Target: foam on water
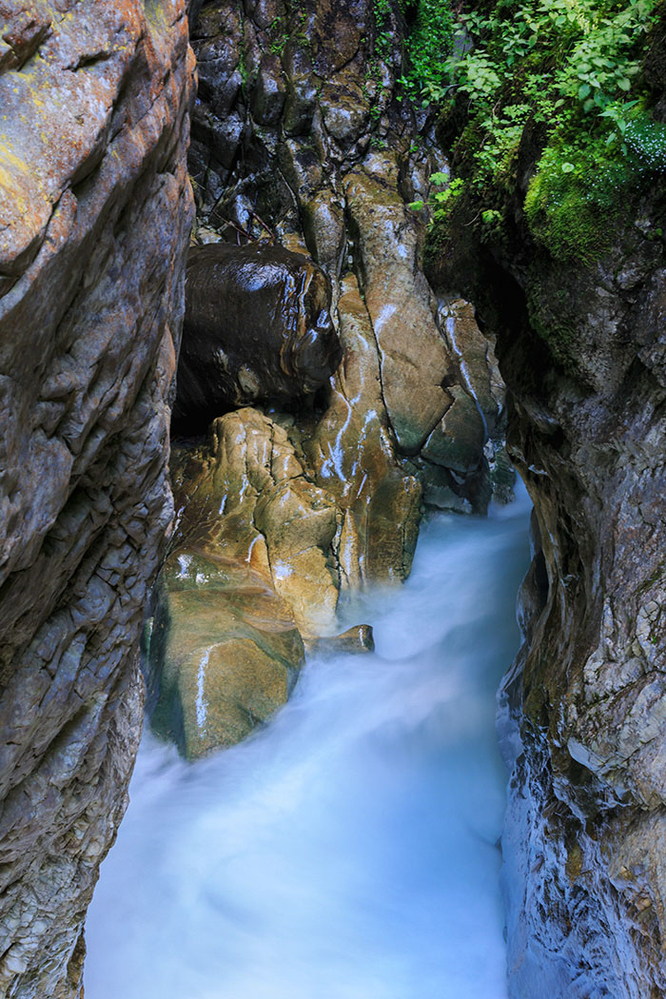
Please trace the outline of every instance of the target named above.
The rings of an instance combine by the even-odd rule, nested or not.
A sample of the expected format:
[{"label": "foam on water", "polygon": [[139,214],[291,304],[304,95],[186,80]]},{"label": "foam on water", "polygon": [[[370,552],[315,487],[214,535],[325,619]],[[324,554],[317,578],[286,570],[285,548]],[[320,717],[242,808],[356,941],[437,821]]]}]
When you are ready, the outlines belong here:
[{"label": "foam on water", "polygon": [[87,922],[85,999],[506,999],[503,921],[498,885],[500,832],[506,778],[497,752],[494,727],[495,690],[518,645],[514,611],[516,588],[527,565],[527,503],[525,498],[486,520],[442,515],[422,530],[412,576],[403,589],[373,594],[348,614],[374,623],[377,654],[312,663],[306,668],[292,699],[269,726],[239,746],[189,766],[146,732],[131,787],[131,803],[114,848],[105,862]]}]

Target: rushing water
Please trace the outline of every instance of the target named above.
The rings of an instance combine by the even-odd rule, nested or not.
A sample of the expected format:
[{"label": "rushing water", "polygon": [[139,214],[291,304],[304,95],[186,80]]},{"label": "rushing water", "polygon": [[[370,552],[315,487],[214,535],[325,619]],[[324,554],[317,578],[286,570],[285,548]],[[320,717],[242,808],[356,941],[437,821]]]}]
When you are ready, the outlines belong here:
[{"label": "rushing water", "polygon": [[85,999],[506,999],[503,921],[498,885],[500,831],[506,779],[495,744],[495,689],[517,646],[514,609],[517,586],[527,564],[527,501],[523,499],[485,520],[441,515],[422,531],[412,576],[402,590],[374,594],[363,602],[360,616],[374,624],[377,654],[312,663],[306,668],[292,699],[267,728],[239,746],[190,765],[146,733],[131,787],[131,804],[113,850],[105,862],[87,924]]}]

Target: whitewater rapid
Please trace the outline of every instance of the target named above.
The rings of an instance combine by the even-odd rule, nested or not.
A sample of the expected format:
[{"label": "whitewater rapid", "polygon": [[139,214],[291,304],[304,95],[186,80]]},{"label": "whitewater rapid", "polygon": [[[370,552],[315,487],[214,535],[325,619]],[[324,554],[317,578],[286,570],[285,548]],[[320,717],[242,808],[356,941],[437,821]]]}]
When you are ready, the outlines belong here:
[{"label": "whitewater rapid", "polygon": [[412,575],[402,589],[373,593],[349,609],[340,627],[362,620],[374,624],[377,653],[309,663],[288,705],[262,730],[243,744],[190,765],[146,731],[130,789],[131,803],[114,847],[104,864],[86,925],[85,999],[506,999],[503,915],[499,893],[500,837],[506,777],[497,749],[494,723],[496,687],[517,650],[515,595],[528,561],[528,503],[524,495],[510,507],[492,511],[488,519],[440,515],[422,529]]}]

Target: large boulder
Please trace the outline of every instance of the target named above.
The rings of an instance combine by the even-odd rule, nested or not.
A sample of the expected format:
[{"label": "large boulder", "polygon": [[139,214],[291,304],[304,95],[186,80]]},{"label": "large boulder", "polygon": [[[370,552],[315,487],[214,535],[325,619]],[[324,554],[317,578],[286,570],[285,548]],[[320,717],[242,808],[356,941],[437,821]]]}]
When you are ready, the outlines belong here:
[{"label": "large boulder", "polygon": [[232,408],[262,400],[281,402],[312,393],[326,382],[339,363],[341,350],[330,312],[331,286],[324,272],[308,258],[275,245],[251,244],[240,246],[219,242],[191,248],[187,269],[186,308],[182,349],[178,371],[178,388],[174,419],[183,426],[202,425]]},{"label": "large boulder", "polygon": [[245,562],[219,556],[209,548],[183,544],[169,558],[160,577],[153,621],[148,634],[147,653],[148,708],[154,730],[163,737],[173,739],[187,758],[194,759],[218,747],[231,745],[247,737],[256,725],[265,722],[287,699],[304,658],[303,643],[289,605],[276,594],[264,576]]},{"label": "large boulder", "polygon": [[196,449],[177,449],[172,466],[175,500],[179,513],[167,560],[160,575],[145,665],[152,724],[158,733],[173,738],[188,758],[198,757],[215,748],[239,742],[286,701],[304,658],[303,639],[335,634],[338,591],[331,550],[339,513],[331,495],[309,482],[284,429],[255,409],[246,408],[214,420],[208,444]]}]

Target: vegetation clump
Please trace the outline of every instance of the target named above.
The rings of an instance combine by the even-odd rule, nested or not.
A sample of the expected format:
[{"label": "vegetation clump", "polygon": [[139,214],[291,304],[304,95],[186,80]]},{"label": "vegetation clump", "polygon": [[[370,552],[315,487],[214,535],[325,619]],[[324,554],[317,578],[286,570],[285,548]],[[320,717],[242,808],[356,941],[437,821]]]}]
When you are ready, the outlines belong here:
[{"label": "vegetation clump", "polygon": [[445,94],[450,81],[446,62],[452,51],[454,40],[454,21],[449,0],[373,0],[375,27],[374,56],[385,62],[389,62],[392,45],[392,19],[397,12],[406,22],[404,61],[405,71],[400,80],[403,90],[407,95],[423,104],[440,101]]},{"label": "vegetation clump", "polygon": [[402,13],[408,17],[412,14],[413,22],[406,41],[407,70],[402,79],[403,85],[412,97],[417,97],[425,104],[441,100],[445,93],[448,82],[447,59],[450,55],[454,45],[454,21],[448,0],[421,0],[415,5],[406,0],[401,0]]},{"label": "vegetation clump", "polygon": [[465,119],[454,153],[454,163],[464,183],[446,205],[435,210],[435,222],[444,223],[459,200],[475,206],[474,223],[488,234],[500,234],[505,211],[515,189],[520,149],[530,140],[541,151],[524,200],[525,218],[534,239],[558,259],[590,261],[603,252],[607,245],[609,212],[621,211],[628,198],[666,170],[666,127],[650,117],[650,95],[642,82],[642,64],[649,35],[664,6],[663,0],[501,0],[493,3],[481,1],[472,9],[462,9],[454,52],[445,64],[450,118]]}]

